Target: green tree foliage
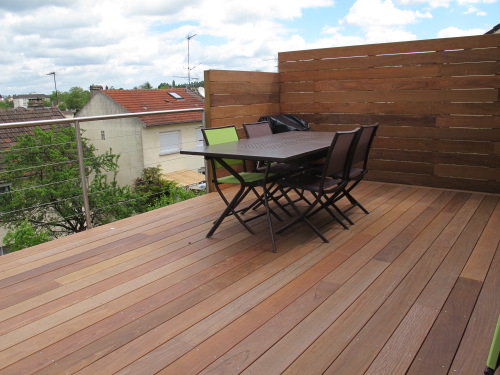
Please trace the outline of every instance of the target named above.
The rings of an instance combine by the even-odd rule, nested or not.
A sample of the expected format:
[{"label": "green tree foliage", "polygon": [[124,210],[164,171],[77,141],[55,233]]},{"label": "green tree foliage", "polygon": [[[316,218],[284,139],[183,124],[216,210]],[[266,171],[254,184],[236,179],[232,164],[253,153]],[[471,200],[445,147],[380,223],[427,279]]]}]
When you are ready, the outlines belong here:
[{"label": "green tree foliage", "polygon": [[167,83],[160,83],[160,86],[159,84],[158,89],[166,89],[170,88],[170,85]]},{"label": "green tree foliage", "polygon": [[156,167],[150,167],[143,170],[142,176],[134,181],[134,187],[135,191],[145,198],[147,202],[147,210],[151,210],[192,198],[198,195],[190,190],[185,189],[177,186],[175,182],[162,178],[160,165]]},{"label": "green tree foliage", "polygon": [[182,201],[190,199],[202,194],[203,193],[196,193],[191,190],[187,190],[183,188],[179,187],[175,187],[170,190],[168,194],[164,194],[160,196],[157,200],[148,205],[147,210],[149,211],[163,207],[169,205]]},{"label": "green tree foliage", "polygon": [[139,86],[140,89],[151,89],[153,88],[151,84],[148,82],[146,82]]},{"label": "green tree foliage", "polygon": [[17,251],[22,249],[40,244],[46,242],[50,241],[52,238],[50,234],[47,230],[42,229],[38,231],[31,225],[27,219],[24,219],[20,224],[15,231],[9,231],[6,235],[3,240],[4,244],[8,247],[10,252]]},{"label": "green tree foliage", "polygon": [[[90,92],[79,87],[73,87],[67,92],[62,92],[58,91],[57,95],[58,105],[61,110],[72,109],[70,110],[78,111],[85,106],[90,99]],[[49,96],[51,101],[54,102],[56,101],[56,93],[52,92]]]},{"label": "green tree foliage", "polygon": [[6,109],[7,108],[13,108],[13,102],[10,102],[0,101],[0,108]]},{"label": "green tree foliage", "polygon": [[67,107],[70,109],[78,111],[84,107],[90,99],[90,92],[79,87],[72,87],[69,91],[64,101]]},{"label": "green tree foliage", "polygon": [[[32,135],[23,135],[17,138],[17,143],[3,157],[4,170],[0,175],[0,180],[10,182],[10,192],[0,195],[0,225],[7,227],[13,233],[10,238],[23,238],[31,225],[36,234],[49,234],[51,239],[82,231],[87,228],[83,207],[83,202],[78,165],[75,129],[71,127],[55,127],[46,132],[37,127]],[[129,187],[120,187],[116,181],[117,163],[118,157],[109,150],[101,155],[96,155],[94,146],[84,139],[83,144],[86,176],[90,176],[88,186],[92,225],[97,226],[130,216],[143,211],[144,201]]]}]

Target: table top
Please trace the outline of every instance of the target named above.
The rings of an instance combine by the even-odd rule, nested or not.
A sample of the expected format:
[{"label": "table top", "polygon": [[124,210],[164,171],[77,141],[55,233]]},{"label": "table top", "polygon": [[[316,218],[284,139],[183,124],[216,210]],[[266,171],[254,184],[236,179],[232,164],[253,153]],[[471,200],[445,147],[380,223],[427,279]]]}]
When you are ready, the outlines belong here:
[{"label": "table top", "polygon": [[325,151],[330,147],[335,132],[312,132],[290,131],[292,132],[279,133],[268,136],[259,137],[244,139],[238,141],[206,146],[200,146],[192,149],[179,151],[182,154],[204,156],[210,158],[230,158],[248,160],[257,160],[273,162],[287,162],[320,152]]}]

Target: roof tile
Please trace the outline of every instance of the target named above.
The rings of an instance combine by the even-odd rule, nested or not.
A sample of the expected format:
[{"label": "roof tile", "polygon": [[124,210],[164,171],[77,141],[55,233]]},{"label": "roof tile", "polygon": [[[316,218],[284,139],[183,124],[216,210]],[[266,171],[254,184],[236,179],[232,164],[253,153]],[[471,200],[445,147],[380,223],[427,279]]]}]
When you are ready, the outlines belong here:
[{"label": "roof tile", "polygon": [[[105,94],[130,113],[167,110],[195,108],[204,108],[204,101],[201,96],[191,91],[184,88],[177,88],[175,89],[152,89],[130,90],[103,90]],[[202,121],[202,112],[186,112],[184,113],[179,113],[142,117],[139,119],[147,126],[151,126]],[[176,99],[168,93],[176,93],[182,97],[182,99]]]}]

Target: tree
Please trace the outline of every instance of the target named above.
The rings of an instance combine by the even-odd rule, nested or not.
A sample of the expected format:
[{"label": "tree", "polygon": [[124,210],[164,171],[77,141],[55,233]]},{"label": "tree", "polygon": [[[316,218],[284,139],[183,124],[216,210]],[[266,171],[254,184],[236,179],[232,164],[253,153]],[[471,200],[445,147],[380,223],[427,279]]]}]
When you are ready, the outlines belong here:
[{"label": "tree", "polygon": [[[51,239],[82,231],[87,228],[84,212],[78,165],[75,129],[71,127],[54,127],[50,130],[46,131],[36,127],[32,135],[23,135],[17,138],[17,144],[6,153],[3,160],[4,170],[0,175],[0,180],[7,181],[11,184],[9,193],[0,194],[0,204],[2,208],[0,216],[0,225],[7,227],[11,233],[10,238],[27,237],[20,232],[29,230],[29,225],[36,234],[47,234]],[[94,146],[82,139],[85,163],[85,172],[89,179],[88,190],[92,224],[96,226],[131,216],[135,213],[143,212],[144,202],[130,187],[120,187],[116,181],[117,163],[118,157],[109,150],[101,155],[96,155]]]},{"label": "tree", "polygon": [[2,99],[2,97],[0,94],[0,108],[13,108],[14,104],[11,96],[8,96]]},{"label": "tree", "polygon": [[3,240],[4,244],[8,247],[10,252],[18,251],[19,250],[46,242],[50,241],[52,239],[50,233],[46,230],[43,229],[39,232],[31,225],[27,219],[22,221],[16,231],[9,231],[5,236]]},{"label": "tree", "polygon": [[64,101],[67,107],[73,110],[78,111],[84,107],[90,99],[90,92],[79,87],[72,87],[67,94]]},{"label": "tree", "polygon": [[139,86],[140,89],[151,89],[153,88],[151,84],[148,82],[146,82]]},{"label": "tree", "polygon": [[[84,90],[80,87],[75,87],[71,88],[68,92],[61,92],[59,90],[57,94],[58,106],[61,110],[65,110],[67,108],[76,111],[78,111],[85,106],[90,99],[90,93],[88,90]],[[51,101],[54,102],[56,101],[56,94],[54,90],[49,96]]]},{"label": "tree", "polygon": [[160,83],[160,86],[159,84],[158,89],[166,89],[170,88],[169,84],[165,83]]},{"label": "tree", "polygon": [[134,180],[134,187],[135,191],[145,198],[147,203],[147,211],[151,210],[169,205],[174,203],[192,198],[198,195],[194,192],[177,186],[175,182],[162,178],[160,165],[156,167],[150,167],[143,169],[142,176]]}]

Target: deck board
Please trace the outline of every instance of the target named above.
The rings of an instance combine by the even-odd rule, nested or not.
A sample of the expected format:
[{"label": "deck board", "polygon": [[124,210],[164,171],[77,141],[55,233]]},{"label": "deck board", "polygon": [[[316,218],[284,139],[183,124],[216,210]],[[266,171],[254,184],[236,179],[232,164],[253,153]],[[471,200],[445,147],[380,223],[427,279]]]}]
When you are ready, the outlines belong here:
[{"label": "deck board", "polygon": [[307,227],[299,225],[277,236],[278,253],[271,252],[266,220],[262,217],[250,223],[257,233],[250,235],[234,218],[227,218],[211,239],[204,236],[224,205],[214,193],[0,257],[0,374],[288,374],[481,374],[500,307],[498,292],[500,288],[500,195],[464,192],[365,181],[355,194],[370,212],[368,216],[355,208],[347,212],[355,224],[345,231],[324,212],[312,218],[331,243],[324,243]]}]

